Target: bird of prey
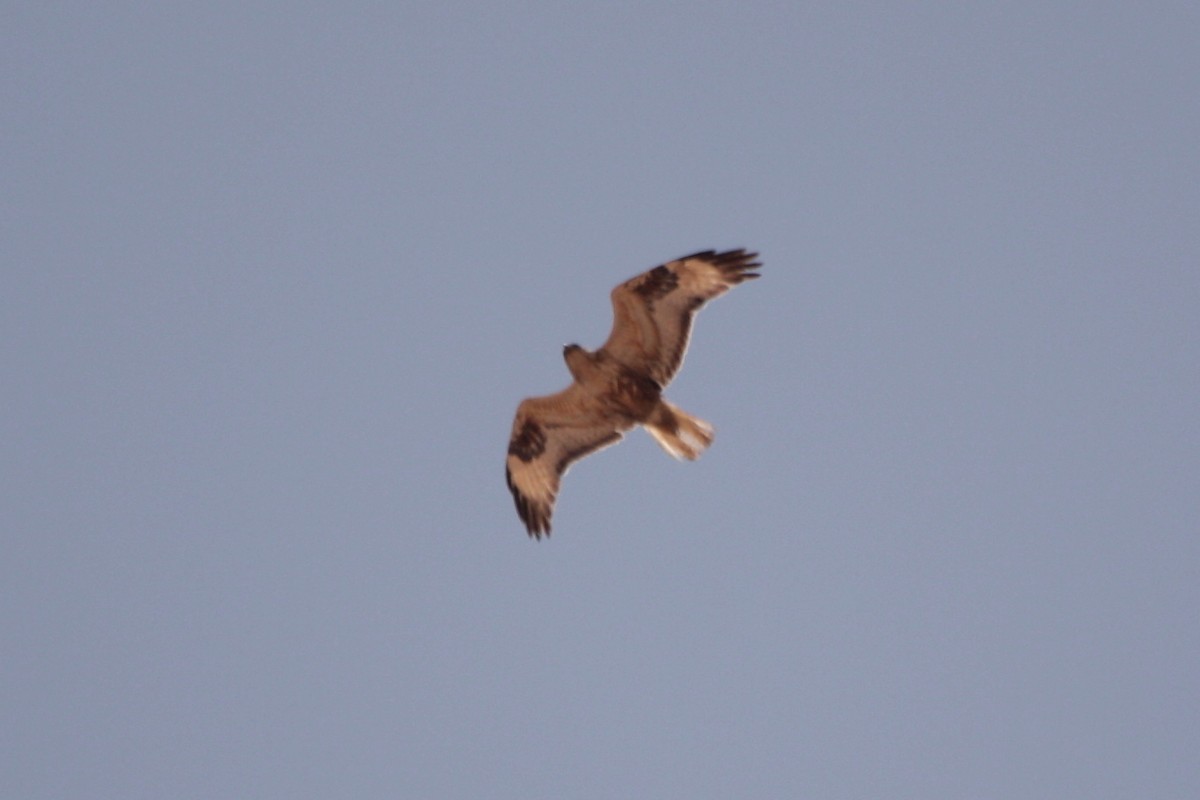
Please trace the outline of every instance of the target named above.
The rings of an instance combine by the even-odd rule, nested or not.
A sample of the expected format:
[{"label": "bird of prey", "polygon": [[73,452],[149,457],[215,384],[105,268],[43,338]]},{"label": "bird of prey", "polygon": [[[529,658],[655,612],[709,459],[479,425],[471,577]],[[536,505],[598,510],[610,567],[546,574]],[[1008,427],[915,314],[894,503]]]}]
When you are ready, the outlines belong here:
[{"label": "bird of prey", "polygon": [[520,517],[532,538],[551,534],[550,520],[561,479],[572,463],[620,440],[624,433],[640,423],[670,456],[694,461],[713,441],[713,426],[669,403],[661,393],[682,365],[694,315],[705,303],[745,280],[757,278],[757,254],[740,249],[722,252],[702,251],[663,264],[616,286],[610,294],[615,318],[610,336],[601,348],[591,353],[575,343],[563,348],[563,357],[574,381],[558,394],[524,399],[517,408],[506,459],[506,479]]}]

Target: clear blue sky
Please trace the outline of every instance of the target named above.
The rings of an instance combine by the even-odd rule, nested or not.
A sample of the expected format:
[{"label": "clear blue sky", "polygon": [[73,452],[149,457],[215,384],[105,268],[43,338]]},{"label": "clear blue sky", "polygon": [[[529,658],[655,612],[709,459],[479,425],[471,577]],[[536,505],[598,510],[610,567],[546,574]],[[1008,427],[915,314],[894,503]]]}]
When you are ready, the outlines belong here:
[{"label": "clear blue sky", "polygon": [[[1200,15],[1194,3],[285,3],[113,4],[8,3],[0,30],[2,153],[0,620],[0,796],[31,800],[71,798],[1061,798],[1200,797]],[[699,249],[745,246],[762,252],[764,277],[711,304],[700,316],[687,365],[668,396],[717,427],[717,442],[697,464],[674,463],[644,433],[577,465],[565,483],[549,542],[528,541],[503,482],[504,449],[517,401],[567,384],[560,346],[605,340],[611,286],[664,260]]]}]

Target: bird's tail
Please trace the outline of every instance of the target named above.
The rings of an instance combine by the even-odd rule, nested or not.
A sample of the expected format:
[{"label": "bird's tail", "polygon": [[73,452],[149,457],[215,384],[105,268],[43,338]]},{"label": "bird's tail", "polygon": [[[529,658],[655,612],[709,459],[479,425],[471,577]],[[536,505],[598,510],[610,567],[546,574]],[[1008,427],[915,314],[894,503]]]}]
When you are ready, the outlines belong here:
[{"label": "bird's tail", "polygon": [[685,412],[662,399],[651,416],[643,425],[646,429],[667,453],[677,459],[696,460],[714,440],[714,429],[710,424]]}]

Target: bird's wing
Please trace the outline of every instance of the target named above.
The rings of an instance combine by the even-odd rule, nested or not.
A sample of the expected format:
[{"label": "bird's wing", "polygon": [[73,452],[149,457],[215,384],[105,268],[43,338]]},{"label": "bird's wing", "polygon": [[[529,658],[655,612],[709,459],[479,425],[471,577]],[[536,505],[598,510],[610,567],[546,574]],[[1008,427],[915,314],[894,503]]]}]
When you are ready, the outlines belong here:
[{"label": "bird's wing", "polygon": [[665,387],[681,366],[687,347],[694,315],[707,302],[743,281],[759,277],[752,269],[762,266],[756,260],[757,254],[738,249],[723,252],[703,251],[658,266],[615,287],[611,294],[614,316],[613,329],[602,350],[619,362],[636,370],[648,374]]},{"label": "bird's wing", "polygon": [[524,399],[517,409],[506,461],[506,482],[513,495],[517,511],[531,536],[535,538],[550,534],[550,521],[561,478],[574,461],[619,441],[632,424],[606,411],[575,383],[565,390],[554,395]]}]

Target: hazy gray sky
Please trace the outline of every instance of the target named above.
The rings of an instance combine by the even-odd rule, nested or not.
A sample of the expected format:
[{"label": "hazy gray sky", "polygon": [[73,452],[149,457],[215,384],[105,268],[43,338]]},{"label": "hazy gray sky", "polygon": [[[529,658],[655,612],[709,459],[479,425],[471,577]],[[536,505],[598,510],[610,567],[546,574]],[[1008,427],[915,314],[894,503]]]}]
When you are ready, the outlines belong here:
[{"label": "hazy gray sky", "polygon": [[[1047,798],[1200,797],[1200,14],[1193,3],[645,3],[143,4],[8,4],[0,30],[2,153],[3,560],[0,578],[0,795],[16,798]],[[697,464],[674,463],[644,433],[577,465],[565,483],[549,542],[528,541],[503,482],[504,450],[517,401],[566,386],[562,344],[600,345],[610,327],[609,288],[654,264],[697,249],[742,247],[762,253],[764,275],[706,308],[672,400],[717,426],[717,442]]]}]

